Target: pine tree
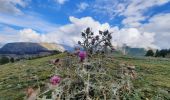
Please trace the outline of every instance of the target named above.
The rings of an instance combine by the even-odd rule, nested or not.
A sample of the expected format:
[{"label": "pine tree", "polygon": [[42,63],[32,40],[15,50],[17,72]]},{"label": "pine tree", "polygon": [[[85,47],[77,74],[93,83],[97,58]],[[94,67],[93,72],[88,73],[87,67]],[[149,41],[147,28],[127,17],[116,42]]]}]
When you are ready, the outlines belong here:
[{"label": "pine tree", "polygon": [[160,51],[157,49],[155,53],[155,57],[160,57]]},{"label": "pine tree", "polygon": [[154,54],[153,50],[148,50],[145,56],[154,56]]},{"label": "pine tree", "polygon": [[167,50],[166,49],[162,49],[161,51],[160,49],[160,55],[161,57],[165,57],[167,54]]}]

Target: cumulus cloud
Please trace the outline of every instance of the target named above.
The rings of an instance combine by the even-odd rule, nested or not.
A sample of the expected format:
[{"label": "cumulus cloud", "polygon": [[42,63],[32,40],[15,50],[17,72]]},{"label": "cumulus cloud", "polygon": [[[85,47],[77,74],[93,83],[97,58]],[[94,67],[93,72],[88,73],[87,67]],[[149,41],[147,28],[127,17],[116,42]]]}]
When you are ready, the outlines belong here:
[{"label": "cumulus cloud", "polygon": [[154,45],[154,35],[156,34],[147,32],[141,32],[136,28],[125,28],[118,30],[113,33],[113,38],[114,44],[118,44],[116,45],[120,46],[124,44],[125,44],[132,47],[143,48],[148,48],[148,47],[152,48],[156,48],[158,47]]},{"label": "cumulus cloud", "polygon": [[78,43],[76,42],[81,39],[81,34],[80,34],[85,28],[90,27],[91,27],[94,32],[98,34],[98,30],[107,30],[107,29],[113,32],[113,40],[112,42],[116,45],[121,45],[125,43],[126,44],[129,46],[134,47],[145,47],[143,48],[152,47],[157,47],[153,44],[154,40],[154,33],[144,32],[140,32],[137,28],[133,28],[119,29],[119,28],[115,26],[115,27],[110,26],[108,23],[101,23],[97,21],[90,17],[77,18],[72,16],[68,19],[70,19],[70,24],[68,24],[58,27],[55,31],[46,33],[47,34],[41,34],[31,29],[24,29],[19,31],[16,35],[19,41],[23,41],[44,42],[55,42],[60,44],[64,44],[63,43],[68,45],[73,46]]},{"label": "cumulus cloud", "polygon": [[0,41],[0,43],[15,42],[40,42],[40,37],[41,35],[35,31],[31,29],[26,29],[18,30],[8,27],[4,27],[0,32],[0,38],[1,36]]},{"label": "cumulus cloud", "polygon": [[24,0],[0,0],[0,13],[13,14],[18,14],[16,15],[20,14],[18,15],[22,14],[22,11],[18,8],[21,7],[26,7],[28,3],[29,2],[27,2]]},{"label": "cumulus cloud", "polygon": [[56,29],[56,31],[51,32],[47,34],[46,34],[45,38],[46,36],[46,41],[52,42],[56,42],[62,44],[64,43],[65,44],[72,46],[78,43],[76,42],[81,39],[81,35],[80,33],[86,29],[84,28],[91,27],[95,33],[98,32],[99,28],[100,30],[104,30],[110,28],[110,25],[107,23],[102,24],[90,17],[77,18],[71,16],[70,18],[69,16],[70,22],[70,24],[68,24],[61,26]]},{"label": "cumulus cloud", "polygon": [[22,42],[20,41],[29,42],[42,42],[43,39],[43,35],[39,34],[41,33],[38,33],[35,31],[31,29],[22,29],[24,30],[20,30],[18,34],[19,34],[19,41]]},{"label": "cumulus cloud", "polygon": [[140,30],[142,31],[146,31],[155,33],[155,44],[156,44],[161,48],[170,48],[170,44],[169,46],[170,40],[170,27],[169,29],[170,23],[170,13],[166,13],[168,14],[160,14],[156,15],[149,19],[149,22],[141,26]]}]

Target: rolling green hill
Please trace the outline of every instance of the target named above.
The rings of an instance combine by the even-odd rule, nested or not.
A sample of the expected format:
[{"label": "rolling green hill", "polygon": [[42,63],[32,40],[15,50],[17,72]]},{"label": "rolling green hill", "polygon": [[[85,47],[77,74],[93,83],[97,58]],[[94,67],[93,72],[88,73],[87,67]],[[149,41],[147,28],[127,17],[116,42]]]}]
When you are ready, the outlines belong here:
[{"label": "rolling green hill", "polygon": [[[50,59],[58,58],[62,58],[66,56],[67,55],[63,53],[61,54],[30,60],[25,60],[13,63],[6,64],[4,65],[0,65],[0,100],[22,100],[25,95],[25,89],[29,86],[35,86],[39,83],[43,91],[44,86],[45,88],[45,83],[50,81],[49,80],[49,79],[54,72],[53,69],[53,65],[50,65],[49,62]],[[137,74],[137,79],[133,81],[134,85],[134,87],[136,90],[141,92],[141,96],[144,100],[147,98],[155,100],[154,98],[158,98],[157,100],[159,100],[159,95],[160,96],[167,100],[170,99],[169,95],[170,93],[170,59],[149,58],[137,58],[118,55],[116,55],[111,58],[113,61],[105,61],[109,63],[107,67],[115,67],[117,63],[121,63],[123,62],[135,65]],[[38,76],[38,81],[36,80],[37,78]]]}]

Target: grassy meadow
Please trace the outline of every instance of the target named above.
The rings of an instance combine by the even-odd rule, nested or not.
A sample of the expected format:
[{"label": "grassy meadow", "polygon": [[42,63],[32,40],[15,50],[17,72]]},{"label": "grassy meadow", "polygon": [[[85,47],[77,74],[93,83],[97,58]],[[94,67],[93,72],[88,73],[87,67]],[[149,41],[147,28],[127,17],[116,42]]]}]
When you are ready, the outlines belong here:
[{"label": "grassy meadow", "polygon": [[[30,60],[25,60],[13,63],[6,64],[4,65],[0,65],[0,100],[22,100],[25,95],[26,88],[29,86],[36,86],[38,83],[42,89],[44,88],[46,83],[49,82],[49,78],[54,74],[53,65],[49,64],[49,60],[51,59],[58,58],[62,58],[66,56],[66,54],[62,53],[61,54]],[[166,100],[170,99],[170,59],[156,58],[149,58],[131,57],[119,55],[113,55],[115,56],[111,57],[111,61],[108,61],[105,59],[108,64],[108,67],[115,67],[117,63],[126,63],[131,64],[136,66],[137,78],[137,79],[133,81],[134,89],[135,87],[136,92],[139,92],[140,94],[141,99],[146,100],[160,100],[159,97],[163,97]]]}]

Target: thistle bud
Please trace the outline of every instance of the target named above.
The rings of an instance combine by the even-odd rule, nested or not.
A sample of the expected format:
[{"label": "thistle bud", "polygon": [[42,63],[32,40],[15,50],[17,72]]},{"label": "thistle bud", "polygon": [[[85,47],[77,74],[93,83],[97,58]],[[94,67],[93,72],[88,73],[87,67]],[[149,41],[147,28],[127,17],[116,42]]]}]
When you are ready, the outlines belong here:
[{"label": "thistle bud", "polygon": [[99,40],[99,36],[98,35],[94,38],[97,40]]},{"label": "thistle bud", "polygon": [[81,45],[81,43],[82,42],[78,41],[78,44]]},{"label": "thistle bud", "polygon": [[107,42],[105,42],[105,45],[108,46],[110,44]]},{"label": "thistle bud", "polygon": [[105,36],[110,32],[108,30],[103,32],[104,36]]},{"label": "thistle bud", "polygon": [[103,32],[99,30],[99,34],[101,34],[101,36]]},{"label": "thistle bud", "polygon": [[84,37],[85,37],[85,33],[83,31],[81,35]]},{"label": "thistle bud", "polygon": [[108,38],[111,39],[112,39],[112,38],[111,34],[108,34]]},{"label": "thistle bud", "polygon": [[89,34],[90,33],[90,29],[89,26],[86,30],[86,33]]}]

